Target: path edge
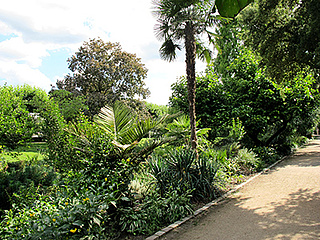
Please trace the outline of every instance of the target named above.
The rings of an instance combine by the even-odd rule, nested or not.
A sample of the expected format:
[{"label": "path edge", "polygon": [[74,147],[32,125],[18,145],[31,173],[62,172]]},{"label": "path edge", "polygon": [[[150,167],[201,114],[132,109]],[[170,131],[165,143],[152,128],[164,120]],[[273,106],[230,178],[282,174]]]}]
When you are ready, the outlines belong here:
[{"label": "path edge", "polygon": [[306,143],[302,145],[298,148],[294,149],[291,154],[285,156],[278,160],[274,163],[255,174],[244,182],[238,185],[224,194],[218,198],[208,203],[202,207],[198,209],[192,214],[178,221],[177,221],[162,229],[150,236],[145,239],[146,240],[154,240],[158,239],[163,236],[167,233],[174,229],[178,228],[180,226],[184,223],[192,219],[208,210],[211,207],[217,204],[231,195],[247,184],[254,180],[254,179],[267,172],[286,159],[294,155],[298,149],[299,149],[306,146],[315,139],[311,139]]}]

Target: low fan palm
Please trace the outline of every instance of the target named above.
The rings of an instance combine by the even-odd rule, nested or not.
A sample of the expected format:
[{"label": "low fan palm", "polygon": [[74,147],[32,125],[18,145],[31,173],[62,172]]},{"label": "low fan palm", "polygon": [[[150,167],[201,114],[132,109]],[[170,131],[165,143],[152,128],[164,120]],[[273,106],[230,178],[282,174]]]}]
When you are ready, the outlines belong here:
[{"label": "low fan palm", "polygon": [[[132,113],[131,109],[127,107],[124,103],[118,101],[111,106],[107,106],[101,109],[100,113],[94,117],[94,121],[105,131],[111,136],[112,142],[119,150],[121,157],[130,157],[132,161],[138,162],[144,159],[155,148],[171,140],[157,137],[152,137],[152,133],[165,122],[169,115],[165,115],[157,119],[152,119],[151,117],[140,120]],[[148,138],[144,141],[140,141],[144,138]]]}]

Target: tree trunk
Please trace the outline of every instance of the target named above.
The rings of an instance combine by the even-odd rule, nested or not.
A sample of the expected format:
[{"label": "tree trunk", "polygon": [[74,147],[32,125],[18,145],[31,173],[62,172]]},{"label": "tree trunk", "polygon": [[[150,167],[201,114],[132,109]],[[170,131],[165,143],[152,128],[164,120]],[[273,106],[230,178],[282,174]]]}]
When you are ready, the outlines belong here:
[{"label": "tree trunk", "polygon": [[195,92],[196,88],[195,69],[196,46],[196,44],[194,34],[194,30],[192,22],[188,22],[186,23],[185,32],[185,38],[186,60],[186,71],[187,75],[188,93],[189,111],[191,131],[191,148],[196,151],[197,149],[196,123],[195,104]]},{"label": "tree trunk", "polygon": [[285,131],[287,127],[289,122],[288,121],[284,121],[282,125],[265,143],[265,146],[269,146],[273,140],[277,137],[283,132]]}]

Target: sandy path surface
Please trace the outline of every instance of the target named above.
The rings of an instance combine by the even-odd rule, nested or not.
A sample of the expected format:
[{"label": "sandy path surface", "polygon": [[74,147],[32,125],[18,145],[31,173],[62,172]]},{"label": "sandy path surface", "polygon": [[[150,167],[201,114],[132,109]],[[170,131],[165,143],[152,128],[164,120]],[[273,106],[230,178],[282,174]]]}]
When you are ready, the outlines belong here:
[{"label": "sandy path surface", "polygon": [[161,239],[173,240],[227,240],[238,239],[242,240],[279,239],[283,240],[300,239],[320,239],[320,140],[315,140],[279,164],[268,172],[261,175],[247,184],[236,193],[232,195],[217,205],[212,207],[204,214],[189,221],[178,228],[161,237]]}]

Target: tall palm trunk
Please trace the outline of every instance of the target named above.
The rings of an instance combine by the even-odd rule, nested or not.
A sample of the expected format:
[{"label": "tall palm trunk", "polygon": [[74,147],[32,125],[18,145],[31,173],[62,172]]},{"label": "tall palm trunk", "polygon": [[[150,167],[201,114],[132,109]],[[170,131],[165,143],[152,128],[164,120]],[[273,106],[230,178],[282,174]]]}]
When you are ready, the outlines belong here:
[{"label": "tall palm trunk", "polygon": [[194,29],[193,25],[191,21],[190,21],[186,23],[185,30],[185,38],[186,60],[186,69],[187,75],[188,93],[189,111],[191,131],[191,148],[195,150],[197,150],[197,146],[196,125],[195,102],[196,79],[195,78],[195,67],[196,47],[196,43],[194,35]]}]

